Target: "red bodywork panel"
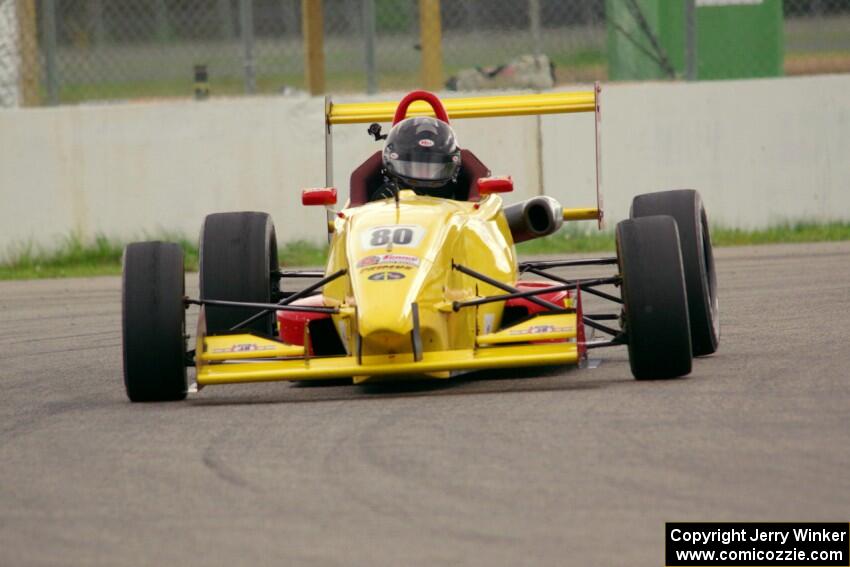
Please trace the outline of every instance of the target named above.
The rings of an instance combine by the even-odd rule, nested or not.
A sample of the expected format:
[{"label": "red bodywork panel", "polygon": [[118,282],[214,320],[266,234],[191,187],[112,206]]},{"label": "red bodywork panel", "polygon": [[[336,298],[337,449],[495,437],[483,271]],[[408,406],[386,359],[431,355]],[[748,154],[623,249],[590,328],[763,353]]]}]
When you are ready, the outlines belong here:
[{"label": "red bodywork panel", "polygon": [[514,187],[512,179],[509,175],[502,177],[485,177],[479,178],[476,182],[478,192],[482,195],[486,195],[494,193],[505,193],[512,192]]},{"label": "red bodywork panel", "polygon": [[[517,298],[506,301],[505,307],[520,308],[524,309],[531,315],[547,311],[546,308],[531,301],[527,298]],[[570,290],[564,290],[540,294],[535,296],[559,306],[564,306],[564,301],[572,296]],[[557,285],[549,282],[541,281],[523,281],[517,283],[516,288],[521,292],[550,287]],[[581,356],[581,351],[584,340],[583,331],[583,325],[577,324],[577,342],[583,343],[579,347]],[[563,338],[554,340],[540,341],[534,342],[564,342]],[[577,305],[577,313],[581,312],[580,305]]]},{"label": "red bodywork panel", "polygon": [[[530,315],[546,311],[546,308],[537,304],[526,298],[517,298],[506,301],[506,307],[521,307],[526,309]],[[537,297],[560,306],[564,306],[564,300],[571,297],[571,292],[568,290],[539,294]],[[534,290],[549,287],[556,285],[548,282],[540,281],[523,281],[517,283],[516,288],[522,292]]]},{"label": "red bodywork panel", "polygon": [[307,206],[331,206],[337,204],[337,189],[334,187],[319,187],[317,188],[306,188],[302,190],[302,205]]},{"label": "red bodywork panel", "polygon": [[[291,311],[278,311],[277,316],[279,327],[279,332],[280,340],[288,344],[302,346],[304,345],[304,333],[305,325],[314,320],[330,318],[330,314],[324,313],[299,312]],[[325,306],[322,294],[318,294],[294,301],[292,305],[300,306],[321,307]],[[313,354],[311,347],[311,354]]]}]

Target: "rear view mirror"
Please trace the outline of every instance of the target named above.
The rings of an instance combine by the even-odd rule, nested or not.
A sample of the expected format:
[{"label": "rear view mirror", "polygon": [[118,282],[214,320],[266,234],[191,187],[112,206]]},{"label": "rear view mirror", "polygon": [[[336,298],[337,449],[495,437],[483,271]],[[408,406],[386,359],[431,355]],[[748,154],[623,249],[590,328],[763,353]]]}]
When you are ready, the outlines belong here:
[{"label": "rear view mirror", "polygon": [[477,179],[476,183],[479,194],[484,195],[488,195],[494,193],[507,193],[513,191],[513,182],[511,176],[505,176],[501,177],[485,177]]},{"label": "rear view mirror", "polygon": [[302,205],[307,206],[331,206],[337,204],[337,191],[335,187],[321,187],[319,188],[307,188],[302,190]]}]

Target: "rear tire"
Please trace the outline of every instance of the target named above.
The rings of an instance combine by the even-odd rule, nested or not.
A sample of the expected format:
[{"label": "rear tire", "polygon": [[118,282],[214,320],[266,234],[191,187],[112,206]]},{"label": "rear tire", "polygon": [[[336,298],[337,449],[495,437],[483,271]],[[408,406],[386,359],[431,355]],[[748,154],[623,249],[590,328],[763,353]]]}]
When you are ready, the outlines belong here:
[{"label": "rear tire", "polygon": [[127,396],[132,402],[181,400],[186,397],[187,384],[185,360],[185,347],[184,265],[182,249],[176,244],[160,242],[131,243],[124,250],[122,280],[122,319],[124,380]]},{"label": "rear tire", "polygon": [[624,301],[624,325],[628,340],[629,360],[633,376],[638,380],[680,377],[689,373],[693,365],[686,293],[676,222],[670,216],[653,216],[622,221],[615,227],[619,267],[622,278],[622,297]]},{"label": "rear tire", "polygon": [[706,212],[698,192],[694,190],[675,190],[639,195],[633,199],[630,218],[638,218],[656,215],[668,215],[674,218],[678,227],[688,300],[693,352],[696,357],[713,353],[718,349],[720,331],[719,324],[719,305],[717,291],[717,281],[711,241]]},{"label": "rear tire", "polygon": [[[207,216],[201,231],[199,257],[200,285],[200,295],[202,299],[266,303],[271,303],[278,290],[277,280],[271,277],[271,273],[278,270],[277,243],[273,222],[268,214],[256,212],[214,213]],[[232,327],[257,313],[257,309],[230,308],[205,306],[207,333],[228,332]],[[276,316],[273,311],[239,330],[273,336],[276,326]]]}]

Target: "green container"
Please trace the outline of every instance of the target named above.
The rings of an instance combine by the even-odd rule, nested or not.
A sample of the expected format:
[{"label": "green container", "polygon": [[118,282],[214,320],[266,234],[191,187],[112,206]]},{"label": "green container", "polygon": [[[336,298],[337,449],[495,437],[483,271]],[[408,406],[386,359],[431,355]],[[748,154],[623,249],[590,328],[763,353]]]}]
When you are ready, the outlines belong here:
[{"label": "green container", "polygon": [[[783,17],[781,0],[696,0],[696,75],[698,79],[722,79],[781,76],[783,72]],[[687,37],[685,0],[606,0],[608,27],[608,58],[609,80],[655,79],[683,77],[685,73]],[[634,12],[634,3],[639,10],[639,15]]]}]

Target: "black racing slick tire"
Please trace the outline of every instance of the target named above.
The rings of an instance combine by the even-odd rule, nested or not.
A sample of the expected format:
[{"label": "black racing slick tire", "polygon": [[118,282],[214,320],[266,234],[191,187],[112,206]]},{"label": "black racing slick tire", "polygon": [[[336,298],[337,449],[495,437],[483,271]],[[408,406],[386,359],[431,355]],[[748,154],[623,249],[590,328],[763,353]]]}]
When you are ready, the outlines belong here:
[{"label": "black racing slick tire", "polygon": [[633,376],[638,380],[672,378],[689,374],[692,366],[692,353],[685,284],[676,222],[669,216],[652,216],[622,221],[616,225],[616,240],[619,268],[622,279],[623,321],[628,343],[629,360]]},{"label": "black racing slick tire", "polygon": [[673,190],[640,195],[634,198],[631,209],[631,219],[655,215],[668,215],[674,218],[678,226],[688,300],[693,352],[695,356],[710,355],[718,349],[720,332],[717,281],[712,245],[706,212],[699,194],[696,190]]},{"label": "black racing slick tire", "polygon": [[[257,212],[212,213],[206,217],[201,231],[199,253],[200,295],[202,299],[263,303],[270,303],[278,294],[278,280],[271,275],[278,270],[277,242],[273,223],[269,214]],[[228,331],[236,325],[258,313],[257,308],[236,308],[205,306],[206,329],[208,334]],[[271,312],[239,329],[244,332],[254,332],[272,337],[276,327],[275,313]]]},{"label": "black racing slick tire", "polygon": [[178,244],[160,242],[131,243],[124,250],[122,278],[122,319],[124,382],[128,398],[133,402],[182,400],[186,397],[187,387],[185,352],[184,263],[182,250]]}]

